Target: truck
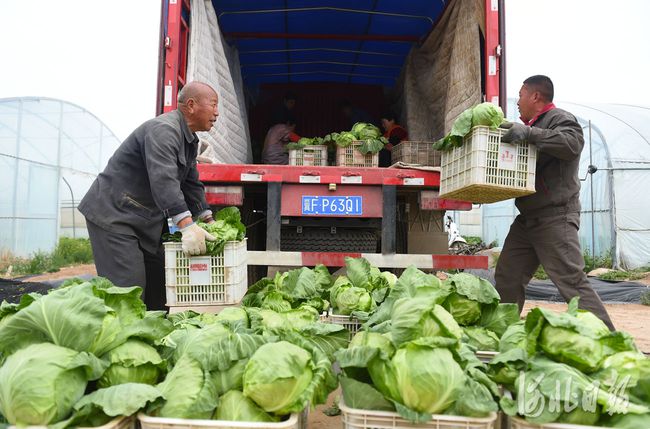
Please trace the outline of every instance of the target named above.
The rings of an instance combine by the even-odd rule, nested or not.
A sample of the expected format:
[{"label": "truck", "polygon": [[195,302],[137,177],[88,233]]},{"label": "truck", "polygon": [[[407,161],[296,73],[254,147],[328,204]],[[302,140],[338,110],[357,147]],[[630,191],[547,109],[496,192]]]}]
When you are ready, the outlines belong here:
[{"label": "truck", "polygon": [[386,108],[397,112],[412,141],[435,141],[443,136],[460,112],[485,100],[505,108],[504,0],[395,1],[391,0],[260,0],[253,2],[229,0],[162,0],[158,81],[157,113],[175,110],[178,92],[187,81],[196,80],[211,84],[219,94],[220,117],[211,132],[199,134],[203,150],[200,158],[210,162],[198,164],[200,180],[205,184],[207,202],[214,207],[237,205],[247,226],[249,279],[255,280],[267,274],[269,267],[313,266],[321,262],[330,267],[344,266],[345,256],[364,257],[383,269],[398,269],[413,265],[422,269],[487,268],[487,256],[449,255],[443,221],[445,210],[471,210],[471,203],[438,198],[440,171],[435,169],[332,166],[260,165],[259,155],[273,109],[289,90],[295,95],[299,134],[312,137],[350,129],[337,107],[343,102],[362,108],[377,120]]}]

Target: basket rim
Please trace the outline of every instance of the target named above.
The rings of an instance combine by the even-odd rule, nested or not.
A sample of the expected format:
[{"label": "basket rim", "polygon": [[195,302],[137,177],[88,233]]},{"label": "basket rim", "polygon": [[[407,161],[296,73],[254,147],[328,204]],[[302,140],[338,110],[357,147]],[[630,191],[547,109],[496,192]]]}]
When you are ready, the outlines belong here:
[{"label": "basket rim", "polygon": [[555,423],[539,424],[531,423],[527,421],[523,418],[519,416],[511,416],[508,418],[519,424],[524,425],[528,428],[533,429],[596,429],[602,429],[602,427],[579,425],[560,423]]},{"label": "basket rim", "polygon": [[208,428],[215,428],[230,427],[246,429],[256,428],[263,429],[282,429],[295,427],[299,423],[300,413],[291,413],[288,420],[280,422],[251,422],[233,421],[219,420],[197,419],[167,418],[150,416],[140,411],[137,415],[138,420],[147,423],[161,425],[188,425],[188,421],[191,426],[200,426]]},{"label": "basket rim", "polygon": [[[469,417],[450,415],[432,414],[432,420],[448,420],[456,422],[465,421],[463,422],[480,423],[491,423],[496,421],[498,416],[497,412],[490,412],[489,417]],[[359,414],[372,415],[378,417],[388,417],[392,418],[396,417],[405,421],[398,413],[387,411],[367,410],[351,408],[346,406],[342,397],[338,405],[342,412],[350,414]]]}]

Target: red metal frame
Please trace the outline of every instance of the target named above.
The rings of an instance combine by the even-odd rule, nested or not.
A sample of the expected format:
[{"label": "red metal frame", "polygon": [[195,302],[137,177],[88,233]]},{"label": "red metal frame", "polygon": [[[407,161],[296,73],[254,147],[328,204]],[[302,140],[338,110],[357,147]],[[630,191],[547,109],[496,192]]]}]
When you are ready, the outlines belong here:
[{"label": "red metal frame", "polygon": [[420,195],[419,206],[421,210],[457,210],[468,211],[472,209],[472,203],[464,201],[443,199],[438,197],[438,191],[421,191]]},{"label": "red metal frame", "polygon": [[167,35],[164,41],[165,51],[165,56],[163,76],[164,81],[163,112],[165,113],[176,109],[177,105],[177,95],[180,88],[184,85],[186,80],[187,60],[187,52],[189,29],[189,25],[183,17],[183,11],[189,16],[190,5],[189,0],[178,0],[176,1],[169,1],[168,12],[167,31]]},{"label": "red metal frame", "polygon": [[[438,188],[440,183],[440,172],[407,169],[387,168],[332,167],[273,165],[231,164],[198,164],[199,180],[205,183],[216,183],[269,182],[300,183],[384,185],[411,186],[415,188]],[[242,174],[252,176],[259,175],[258,181],[253,177],[242,179]],[[362,182],[354,183],[355,179]]]},{"label": "red metal frame", "polygon": [[[302,216],[302,196],[361,196],[363,199],[363,213],[359,216],[345,216],[345,217],[368,218],[381,218],[383,209],[382,204],[383,199],[381,186],[363,186],[355,185],[341,186],[334,190],[330,190],[328,184],[318,185],[292,184],[287,184],[282,186],[281,195],[281,216]],[[308,215],[311,217],[341,217],[341,215]]]},{"label": "red metal frame", "polygon": [[499,105],[506,100],[500,100],[499,93],[501,66],[499,31],[499,2],[496,0],[485,0],[485,77],[486,81],[485,83],[486,101]]}]

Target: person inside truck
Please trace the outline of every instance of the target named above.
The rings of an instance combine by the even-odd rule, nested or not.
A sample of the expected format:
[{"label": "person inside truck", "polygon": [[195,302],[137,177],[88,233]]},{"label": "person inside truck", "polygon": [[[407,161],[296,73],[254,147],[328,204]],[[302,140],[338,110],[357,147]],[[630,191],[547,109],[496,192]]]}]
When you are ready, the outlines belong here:
[{"label": "person inside truck", "polygon": [[136,285],[143,288],[145,304],[149,310],[165,310],[164,251],[160,236],[168,230],[167,219],[171,218],[182,232],[182,249],[187,255],[205,254],[205,241],[215,241],[214,237],[194,223],[193,217],[209,223],[214,222],[210,208],[206,201],[204,186],[199,180],[196,162],[198,143],[197,131],[210,131],[218,116],[218,96],[215,90],[206,83],[190,82],[179,91],[177,109],[145,122],[133,131],[118,148],[89,189],[77,209],[85,216],[98,276],[107,278],[117,286],[128,287]]},{"label": "person inside truck", "polygon": [[388,140],[388,144],[379,152],[379,167],[389,167],[391,164],[391,154],[393,146],[405,140],[408,140],[408,133],[406,129],[396,123],[397,119],[397,115],[393,111],[388,111],[383,114],[381,118],[381,124],[384,131],[383,136]]},{"label": "person inside truck", "polygon": [[262,164],[289,165],[289,155],[286,146],[289,142],[297,142],[301,137],[294,132],[296,125],[294,120],[288,119],[286,122],[273,125],[266,134],[262,151]]},{"label": "person inside truck", "polygon": [[349,128],[347,129],[351,129],[354,124],[359,122],[366,123],[374,123],[374,122],[371,116],[367,111],[363,109],[353,105],[348,99],[342,99],[339,104],[341,111],[345,117],[348,122]]},{"label": "person inside truck", "polygon": [[296,120],[295,111],[296,101],[296,97],[293,92],[287,91],[284,95],[281,104],[273,111],[271,119],[269,126],[285,123],[288,121],[294,122],[294,124]]},{"label": "person inside truck", "polygon": [[518,304],[521,312],[524,304],[526,287],[540,263],[563,297],[567,301],[579,295],[579,307],[592,312],[614,331],[614,326],[601,300],[590,285],[584,272],[584,261],[578,234],[580,222],[580,182],[578,174],[580,156],[584,143],[582,127],[571,113],[556,107],[553,103],[554,87],[550,78],[541,74],[526,78],[519,92],[518,107],[523,123],[506,122],[501,127],[508,130],[502,137],[503,142],[527,142],[536,145],[538,152],[536,171],[536,190],[534,194],[514,199],[520,214],[515,218],[504,243],[495,274],[496,286],[502,302]]}]

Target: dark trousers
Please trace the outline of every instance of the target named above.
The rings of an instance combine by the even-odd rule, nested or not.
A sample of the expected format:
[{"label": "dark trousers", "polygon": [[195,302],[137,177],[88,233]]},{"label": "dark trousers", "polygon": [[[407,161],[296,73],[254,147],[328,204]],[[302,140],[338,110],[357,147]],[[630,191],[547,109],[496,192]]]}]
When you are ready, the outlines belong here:
[{"label": "dark trousers", "polygon": [[495,276],[497,290],[501,296],[501,302],[518,304],[521,313],[525,300],[525,289],[540,263],[563,297],[567,302],[575,296],[579,296],[579,308],[589,310],[602,320],[613,331],[614,326],[601,300],[590,285],[584,272],[584,260],[580,245],[578,234],[580,219],[579,212],[531,219],[519,214],[511,226],[498,261]]},{"label": "dark trousers", "polygon": [[139,286],[143,288],[143,299],[148,310],[165,310],[166,297],[165,290],[164,249],[162,245],[157,253],[153,254],[141,248],[137,237],[128,235],[114,233],[105,230],[90,221],[86,220],[88,232],[92,247],[97,274],[108,279],[114,284],[122,287]]}]

